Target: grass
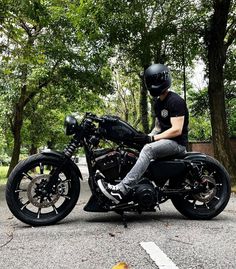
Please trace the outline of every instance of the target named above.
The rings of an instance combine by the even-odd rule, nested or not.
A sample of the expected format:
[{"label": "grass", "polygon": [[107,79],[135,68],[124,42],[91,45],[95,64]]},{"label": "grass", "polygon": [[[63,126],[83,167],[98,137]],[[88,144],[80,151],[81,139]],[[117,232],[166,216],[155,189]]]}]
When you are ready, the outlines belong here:
[{"label": "grass", "polygon": [[232,192],[236,193],[236,185],[234,186],[232,186],[231,189]]}]

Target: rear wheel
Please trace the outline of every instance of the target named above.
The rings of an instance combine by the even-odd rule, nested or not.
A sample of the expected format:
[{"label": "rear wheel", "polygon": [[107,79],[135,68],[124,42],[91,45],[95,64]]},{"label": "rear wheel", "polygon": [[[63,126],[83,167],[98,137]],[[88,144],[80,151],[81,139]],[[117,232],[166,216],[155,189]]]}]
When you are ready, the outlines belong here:
[{"label": "rear wheel", "polygon": [[[202,161],[203,164],[201,168],[201,175],[203,191],[194,194],[182,196],[177,196],[172,198],[172,202],[176,209],[182,214],[188,218],[193,219],[200,219],[205,220],[210,219],[216,216],[222,212],[226,206],[230,198],[231,190],[230,183],[230,179],[229,175],[225,169],[218,161],[211,157],[207,156],[206,160]],[[188,178],[184,183],[187,188],[189,183]]]},{"label": "rear wheel", "polygon": [[76,204],[80,193],[80,182],[79,177],[69,165],[64,165],[61,170],[58,177],[57,182],[50,191],[47,191],[46,185],[50,179],[50,175],[58,166],[59,168],[62,161],[59,157],[42,155],[43,154],[38,154],[32,156],[24,161],[20,162],[13,170],[9,177],[6,188],[6,198],[9,208],[15,217],[27,224],[34,226],[54,224],[64,218],[69,214]]}]

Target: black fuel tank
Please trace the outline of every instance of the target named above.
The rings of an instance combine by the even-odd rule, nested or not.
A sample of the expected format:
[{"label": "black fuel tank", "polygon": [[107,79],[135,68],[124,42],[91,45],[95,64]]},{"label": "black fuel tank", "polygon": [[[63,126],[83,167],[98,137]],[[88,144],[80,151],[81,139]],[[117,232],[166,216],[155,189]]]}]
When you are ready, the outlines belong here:
[{"label": "black fuel tank", "polygon": [[99,127],[102,129],[103,134],[105,138],[115,142],[122,142],[125,144],[129,145],[133,144],[132,138],[139,133],[139,132],[126,122],[115,116],[109,116],[104,116],[103,119],[104,121],[100,123]]}]

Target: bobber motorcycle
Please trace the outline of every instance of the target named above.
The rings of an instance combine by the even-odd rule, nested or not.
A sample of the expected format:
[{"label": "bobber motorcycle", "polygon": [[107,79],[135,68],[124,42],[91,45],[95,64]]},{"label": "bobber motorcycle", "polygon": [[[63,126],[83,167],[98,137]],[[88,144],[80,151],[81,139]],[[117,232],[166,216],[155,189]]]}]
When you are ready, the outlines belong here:
[{"label": "bobber motorcycle", "polygon": [[45,151],[32,156],[18,163],[10,175],[6,187],[6,200],[9,208],[15,217],[27,224],[34,226],[54,224],[66,217],[76,205],[80,192],[80,182],[82,175],[72,157],[76,149],[80,147],[84,148],[89,174],[88,183],[91,190],[91,197],[83,210],[94,212],[106,212],[113,211],[119,213],[123,218],[126,211],[139,212],[155,211],[161,204],[170,199],[177,210],[187,218],[204,220],[213,218],[220,214],[226,206],[230,197],[230,178],[224,167],[215,159],[202,153],[188,152],[163,159],[153,160],[139,182],[121,203],[115,204],[104,196],[98,187],[97,180],[102,179],[114,185],[122,180],[135,163],[143,145],[135,143],[132,138],[137,135],[138,131],[118,117],[107,115],[100,117],[88,112],[79,122],[74,116],[67,116],[65,120],[65,134],[74,136],[63,152],[53,151]]}]

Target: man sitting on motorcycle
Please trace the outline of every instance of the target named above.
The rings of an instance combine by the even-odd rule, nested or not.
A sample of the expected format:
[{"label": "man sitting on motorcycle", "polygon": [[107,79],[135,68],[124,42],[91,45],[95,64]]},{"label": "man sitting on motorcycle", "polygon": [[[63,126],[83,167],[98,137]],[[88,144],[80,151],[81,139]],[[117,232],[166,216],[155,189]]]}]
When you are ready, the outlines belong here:
[{"label": "man sitting on motorcycle", "polygon": [[131,170],[119,184],[115,185],[108,184],[102,180],[98,180],[98,186],[105,196],[114,202],[118,204],[139,181],[153,159],[161,158],[182,153],[182,152],[186,151],[186,147],[188,140],[188,110],[185,101],[177,94],[169,90],[171,86],[171,78],[169,68],[162,64],[153,64],[146,69],[144,73],[144,81],[148,91],[155,99],[155,103],[154,108],[157,121],[157,125],[154,131],[149,134],[141,134],[133,138],[136,143],[145,144],[139,155],[139,158]]}]

